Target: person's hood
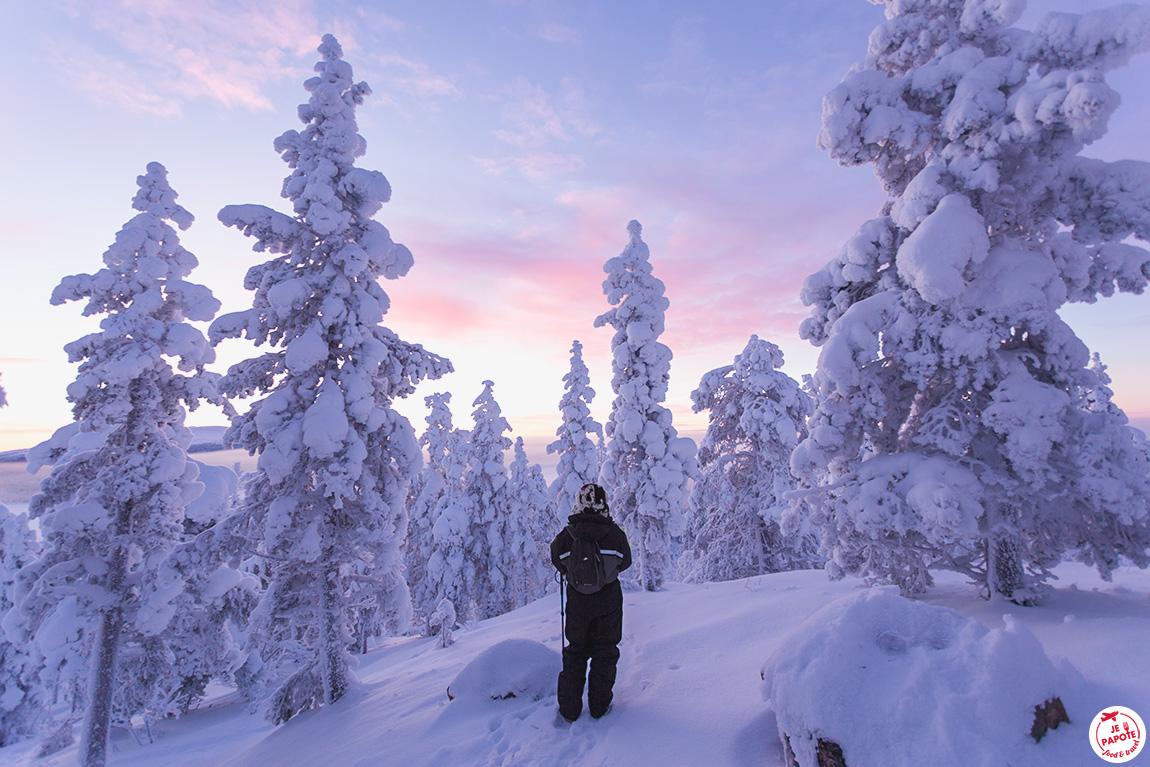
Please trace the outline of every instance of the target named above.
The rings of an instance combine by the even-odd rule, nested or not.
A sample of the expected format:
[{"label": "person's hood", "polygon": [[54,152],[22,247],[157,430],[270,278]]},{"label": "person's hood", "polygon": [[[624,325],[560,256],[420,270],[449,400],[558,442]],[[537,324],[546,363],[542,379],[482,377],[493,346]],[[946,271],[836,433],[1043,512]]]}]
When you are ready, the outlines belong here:
[{"label": "person's hood", "polygon": [[607,535],[611,528],[613,521],[609,516],[592,512],[579,512],[569,516],[568,521],[574,532],[578,537],[600,540]]}]

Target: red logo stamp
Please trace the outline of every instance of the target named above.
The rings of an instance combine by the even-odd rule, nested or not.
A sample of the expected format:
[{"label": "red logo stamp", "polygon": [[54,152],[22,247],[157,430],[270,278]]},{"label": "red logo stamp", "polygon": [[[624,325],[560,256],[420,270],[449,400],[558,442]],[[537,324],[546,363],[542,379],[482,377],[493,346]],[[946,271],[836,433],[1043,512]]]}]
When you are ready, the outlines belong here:
[{"label": "red logo stamp", "polygon": [[1108,762],[1117,763],[1127,762],[1135,757],[1141,751],[1145,741],[1145,726],[1139,715],[1131,709],[1119,706],[1105,708],[1093,720],[1090,731],[1091,745],[1098,756]]}]

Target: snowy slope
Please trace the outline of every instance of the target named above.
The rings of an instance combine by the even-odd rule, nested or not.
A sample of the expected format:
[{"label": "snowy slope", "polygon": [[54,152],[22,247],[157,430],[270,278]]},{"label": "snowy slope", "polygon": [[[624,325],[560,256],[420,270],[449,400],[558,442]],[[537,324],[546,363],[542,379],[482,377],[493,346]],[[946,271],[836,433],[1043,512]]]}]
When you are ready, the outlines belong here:
[{"label": "snowy slope", "polygon": [[[483,650],[507,639],[531,639],[559,651],[558,595],[456,633],[457,644],[443,650],[422,637],[393,640],[362,658],[359,689],[335,706],[298,717],[275,729],[231,696],[218,698],[182,719],[152,725],[153,743],[138,745],[126,732],[115,732],[112,767],[257,767],[477,765],[636,765],[734,767],[783,765],[774,716],[761,698],[759,669],[783,639],[816,610],[860,587],[856,581],[828,582],[822,572],[796,572],[718,584],[670,585],[659,593],[626,593],[625,631],[615,707],[606,718],[556,726],[556,705],[549,694],[540,700],[448,700],[446,689],[458,673]],[[1023,608],[999,601],[982,602],[958,579],[943,580],[924,600],[976,618],[990,628],[1001,627],[1008,612],[1032,630],[1052,659],[1065,658],[1084,676],[1062,695],[1072,722],[1052,732],[1028,754],[1028,764],[1059,767],[1101,764],[1091,751],[1085,734],[1092,717],[1105,706],[1122,705],[1150,715],[1150,656],[1144,651],[1150,634],[1150,573],[1122,569],[1112,584],[1104,584],[1082,566],[1065,565],[1055,595],[1041,608]],[[75,749],[36,761],[33,744],[0,748],[0,765],[50,767],[76,764]],[[1150,764],[1145,752],[1129,764]]]}]

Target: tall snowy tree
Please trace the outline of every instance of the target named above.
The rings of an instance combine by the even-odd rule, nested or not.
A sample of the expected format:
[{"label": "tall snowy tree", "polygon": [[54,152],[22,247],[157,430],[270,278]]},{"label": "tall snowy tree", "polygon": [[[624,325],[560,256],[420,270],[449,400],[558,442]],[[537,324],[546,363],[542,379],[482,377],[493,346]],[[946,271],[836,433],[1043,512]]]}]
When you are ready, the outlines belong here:
[{"label": "tall snowy tree", "polygon": [[1049,568],[1068,555],[1097,566],[1104,578],[1122,555],[1143,567],[1150,563],[1150,492],[1145,461],[1120,409],[1090,407],[1099,390],[1087,349],[1057,313],[1067,302],[1092,302],[1117,290],[1140,293],[1150,277],[1150,253],[1126,239],[1150,240],[1150,164],[1079,157],[1082,148],[1102,135],[1119,99],[1103,76],[1146,47],[1148,10],[1127,5],[1083,15],[1049,14],[1031,32],[1013,26],[1024,4],[1012,2],[925,0],[886,4],[887,21],[872,32],[868,56],[825,99],[820,144],[844,165],[872,164],[889,197],[883,215],[865,223],[834,260],[805,282],[803,300],[814,309],[801,334],[822,348],[814,384],[822,397],[807,438],[792,456],[796,472],[807,477],[829,472],[817,513],[832,577],[851,572],[916,593],[931,583],[931,569],[958,570],[993,592],[1026,602],[1040,593]]},{"label": "tall snowy tree", "polygon": [[570,514],[578,489],[588,482],[598,482],[600,468],[597,444],[591,440],[592,435],[602,436],[602,426],[591,417],[589,406],[596,393],[590,385],[589,372],[582,358],[582,343],[574,341],[571,350],[570,370],[563,378],[565,390],[559,404],[561,424],[556,433],[558,439],[546,446],[548,454],[558,454],[557,476],[549,488],[550,497],[557,506],[556,522],[563,520]]},{"label": "tall snowy tree", "polygon": [[189,321],[210,321],[220,305],[206,288],[185,280],[197,263],[168,221],[186,230],[193,217],[178,204],[162,164],[150,163],[132,205],[139,213],[118,232],[115,243],[104,253],[104,270],[66,277],[52,294],[52,304],[85,300],[84,315],[104,314],[99,330],[65,346],[71,362],[80,362],[76,381],[67,388],[76,422],[29,456],[30,467],[46,461],[55,465],[29,506],[32,518],[39,518],[45,549],[43,556],[20,571],[16,593],[21,615],[15,630],[17,641],[30,641],[40,656],[42,679],[59,683],[63,673],[78,674],[86,663],[90,678],[84,702],[83,765],[93,767],[105,764],[109,728],[118,707],[132,715],[133,700],[153,696],[156,680],[120,674],[121,665],[146,645],[162,647],[183,583],[158,576],[158,569],[182,538],[187,507],[204,489],[185,453],[192,435],[184,425],[185,413],[205,400],[223,405],[216,391],[216,377],[203,369],[215,356],[203,335]]},{"label": "tall snowy tree", "polygon": [[620,256],[608,260],[603,269],[608,275],[602,287],[612,308],[595,319],[595,327],[609,325],[615,329],[612,341],[612,388],[616,395],[605,431],[608,439],[607,456],[601,472],[613,516],[626,531],[631,541],[635,567],[629,577],[647,590],[658,590],[673,566],[673,540],[683,533],[688,479],[698,474],[693,440],[678,437],[669,410],[662,406],[668,387],[671,350],[657,340],[664,330],[664,315],[669,305],[662,281],[653,276],[648,247],[641,239],[642,228],[638,221],[628,223],[630,241]]},{"label": "tall snowy tree", "polygon": [[42,703],[36,683],[32,661],[25,647],[10,640],[3,627],[4,620],[14,605],[14,586],[17,572],[38,557],[40,546],[36,536],[29,526],[27,514],[14,514],[0,504],[0,748],[33,735],[35,721]]},{"label": "tall snowy tree", "polygon": [[507,554],[509,593],[512,597],[510,609],[515,609],[543,596],[546,591],[553,569],[550,562],[549,544],[558,529],[548,496],[546,483],[540,465],[529,462],[522,437],[517,437],[513,449],[513,459],[509,469],[508,538],[505,542]]},{"label": "tall snowy tree", "polygon": [[478,618],[488,618],[507,612],[514,607],[511,542],[514,524],[510,517],[510,493],[507,468],[504,463],[504,453],[513,444],[506,434],[511,429],[493,395],[493,381],[483,381],[484,389],[473,403],[473,426],[469,438],[469,462],[463,477],[463,499],[470,527],[467,555],[474,568],[475,586],[471,596],[478,608]]},{"label": "tall snowy tree", "polygon": [[268,588],[253,618],[250,638],[272,672],[291,672],[273,698],[268,716],[278,723],[307,708],[340,700],[351,682],[348,650],[357,601],[353,594],[368,578],[390,593],[394,610],[409,597],[398,576],[406,527],[404,504],[407,480],[420,469],[422,459],[411,424],[391,407],[396,398],[410,395],[420,381],[450,372],[449,361],[402,340],[381,324],[390,302],[378,279],[403,277],[412,264],[412,254],[371,217],[390,199],[391,189],[383,174],[354,167],[367,146],[356,128],[355,109],[371,91],[365,83],[355,83],[337,40],[326,34],[319,49],[318,75],[304,83],[311,99],[298,110],[304,131],[289,130],[275,141],[275,148],[292,170],[283,183],[282,195],[293,203],[291,216],[257,204],[222,208],[219,220],[257,239],[253,249],[279,255],[250,269],[244,285],[255,292],[252,308],[219,318],[210,329],[213,342],[243,336],[272,350],[232,366],[221,385],[230,397],[265,395],[232,422],[227,441],[258,455],[257,469],[246,483],[243,516],[267,565]]},{"label": "tall snowy tree", "polygon": [[798,442],[806,436],[806,420],[813,408],[811,399],[792,378],[782,372],[783,354],[777,346],[753,335],[734,363],[705,373],[692,397],[695,412],[709,411],[709,426],[698,453],[700,477],[691,490],[688,530],[680,567],[686,580],[697,582],[733,580],[760,574],[811,567],[817,560],[817,538],[802,528],[784,534],[783,517],[792,504],[783,497],[796,486],[790,470],[790,456]]},{"label": "tall snowy tree", "polygon": [[426,451],[427,461],[419,477],[412,482],[408,497],[409,530],[405,550],[405,560],[414,609],[425,625],[442,599],[452,597],[441,589],[442,581],[438,573],[433,578],[428,565],[437,549],[433,531],[443,507],[455,503],[460,496],[462,477],[467,461],[466,433],[453,427],[449,393],[436,393],[424,398],[430,411],[426,419],[427,426],[418,443]]}]

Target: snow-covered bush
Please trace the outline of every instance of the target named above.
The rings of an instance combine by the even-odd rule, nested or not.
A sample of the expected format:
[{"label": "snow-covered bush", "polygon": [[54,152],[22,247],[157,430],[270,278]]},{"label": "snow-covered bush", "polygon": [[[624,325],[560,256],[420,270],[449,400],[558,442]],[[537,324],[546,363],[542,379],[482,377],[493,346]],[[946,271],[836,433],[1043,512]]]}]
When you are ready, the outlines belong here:
[{"label": "snow-covered bush", "polygon": [[1150,472],[1121,411],[1103,400],[1088,350],[1057,313],[1068,302],[1092,302],[1117,290],[1141,293],[1150,277],[1150,252],[1127,239],[1150,240],[1150,163],[1101,161],[1078,156],[1085,145],[1101,136],[1119,100],[1103,75],[1149,45],[1142,10],[1130,5],[1083,15],[1049,14],[1033,32],[1013,27],[1023,3],[924,0],[886,4],[887,21],[872,32],[868,56],[825,99],[820,144],[844,165],[872,164],[889,197],[882,216],[864,223],[835,260],[807,279],[801,298],[813,308],[800,333],[822,349],[814,382],[820,400],[807,437],[792,456],[795,472],[812,484],[825,479],[825,492],[814,499],[831,576],[851,572],[913,592],[928,586],[932,568],[960,571],[992,591],[1025,603],[1039,595],[1050,568],[1067,554],[1097,566],[1104,578],[1123,556],[1143,567],[1150,563]]},{"label": "snow-covered bush", "polygon": [[782,518],[792,504],[783,497],[796,486],[788,463],[793,449],[806,435],[805,421],[812,409],[811,399],[794,380],[780,370],[784,357],[777,346],[754,335],[732,364],[707,372],[691,396],[695,412],[709,411],[708,429],[698,451],[700,477],[691,490],[687,533],[679,566],[685,580],[696,582],[731,580],[765,573],[813,567],[817,562],[818,539],[798,520],[790,520],[796,529],[785,535]]},{"label": "snow-covered bush", "polygon": [[[67,388],[76,421],[28,453],[30,472],[50,463],[53,469],[28,507],[44,535],[44,554],[19,572],[14,595],[18,613],[4,624],[14,642],[27,643],[50,699],[82,695],[75,708],[85,710],[82,761],[88,767],[104,764],[109,728],[113,720],[159,712],[174,693],[168,630],[187,582],[163,566],[183,538],[189,505],[203,492],[196,467],[186,456],[193,435],[184,425],[185,413],[205,400],[224,405],[216,392],[216,376],[203,370],[215,355],[202,333],[188,322],[211,320],[220,305],[206,288],[185,280],[197,263],[168,221],[186,230],[193,216],[177,204],[163,165],[150,163],[132,205],[139,213],[119,231],[103,258],[106,267],[96,273],[66,276],[52,294],[52,304],[85,300],[84,315],[103,314],[100,330],[65,346],[71,361],[79,363],[77,380]],[[137,662],[146,654],[148,669]]]},{"label": "snow-covered bush", "polygon": [[589,406],[596,393],[590,385],[589,372],[582,358],[582,343],[574,340],[571,351],[570,370],[563,378],[565,390],[559,404],[561,424],[556,433],[558,439],[546,446],[548,454],[558,454],[557,475],[549,489],[550,498],[557,506],[557,521],[565,519],[570,513],[578,490],[585,484],[599,481],[600,465],[597,445],[590,437],[595,434],[602,440],[602,426],[592,418]]},{"label": "snow-covered bush", "polygon": [[658,340],[664,329],[664,315],[669,305],[662,281],[653,276],[648,247],[641,239],[642,228],[638,221],[628,223],[629,242],[621,255],[606,261],[603,290],[612,308],[595,319],[595,327],[610,325],[615,331],[612,340],[612,386],[615,396],[606,429],[608,458],[602,463],[601,475],[614,519],[624,528],[631,542],[635,565],[624,577],[647,590],[658,590],[673,567],[672,542],[684,532],[688,480],[697,474],[694,441],[677,436],[670,411],[661,405],[666,396],[672,352]]},{"label": "snow-covered bush", "polygon": [[1032,730],[1037,707],[1060,696],[1078,675],[1067,665],[1056,669],[1031,631],[1007,615],[1005,628],[991,630],[953,610],[903,599],[893,587],[859,591],[819,610],[782,643],[763,667],[763,696],[774,711],[785,750],[803,767],[817,767],[819,740],[837,744],[849,766],[917,767],[921,765],[996,765],[1041,763]]},{"label": "snow-covered bush", "polygon": [[279,722],[309,706],[338,700],[350,685],[349,654],[352,626],[368,592],[394,622],[407,622],[411,602],[402,575],[402,549],[407,523],[404,505],[407,481],[421,468],[421,456],[411,424],[391,407],[396,398],[410,395],[421,380],[439,377],[452,369],[446,360],[400,339],[381,324],[390,302],[378,280],[402,277],[413,263],[412,254],[372,218],[392,192],[383,174],[354,166],[367,147],[357,128],[354,111],[371,89],[356,81],[336,39],[326,34],[318,50],[323,57],[305,88],[312,96],[299,110],[303,131],[287,130],[274,145],[291,169],[281,192],[293,204],[290,216],[260,205],[231,205],[220,210],[220,220],[257,239],[253,249],[278,255],[249,269],[244,285],[255,292],[252,308],[218,318],[209,331],[214,343],[241,336],[272,350],[232,366],[220,386],[232,398],[265,395],[232,422],[225,441],[259,456],[256,471],[247,479],[242,517],[266,566],[267,589],[253,617],[249,639],[273,677],[292,674],[273,702],[269,716]]}]

